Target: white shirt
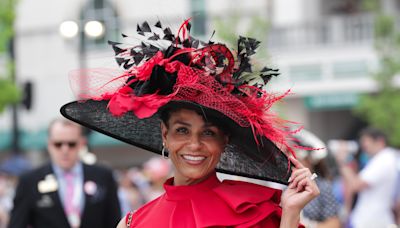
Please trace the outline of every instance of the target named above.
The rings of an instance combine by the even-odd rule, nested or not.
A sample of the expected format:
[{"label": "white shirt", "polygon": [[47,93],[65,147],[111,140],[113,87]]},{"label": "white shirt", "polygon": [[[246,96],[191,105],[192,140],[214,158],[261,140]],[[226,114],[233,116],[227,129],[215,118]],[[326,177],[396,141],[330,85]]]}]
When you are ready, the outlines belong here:
[{"label": "white shirt", "polygon": [[397,173],[396,168],[396,156],[397,151],[392,148],[386,148],[374,155],[371,159],[360,173],[360,178],[368,184],[368,187],[360,192],[354,209],[351,215],[351,222],[355,228],[383,228],[387,227],[391,224],[394,224],[394,219],[392,211],[391,211],[393,203],[393,197],[395,190],[396,177]]},{"label": "white shirt", "polygon": [[[85,197],[84,199],[83,188],[83,183],[84,179],[83,174],[83,165],[80,163],[78,163],[70,170],[75,174],[74,179],[74,192],[73,205],[80,209],[81,213],[83,211],[84,203]],[[60,168],[57,166],[53,164],[52,166],[60,187],[58,193],[62,204],[64,205],[65,203],[65,198],[64,200],[66,188],[66,181],[64,177],[64,171]]]}]

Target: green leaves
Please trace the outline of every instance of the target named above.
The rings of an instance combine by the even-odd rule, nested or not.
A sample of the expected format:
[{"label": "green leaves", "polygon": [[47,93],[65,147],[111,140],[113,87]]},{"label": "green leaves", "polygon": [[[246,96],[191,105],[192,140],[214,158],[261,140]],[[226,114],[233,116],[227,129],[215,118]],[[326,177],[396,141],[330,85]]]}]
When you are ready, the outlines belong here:
[{"label": "green leaves", "polygon": [[11,80],[4,79],[0,79],[0,113],[4,111],[5,107],[10,104],[17,103],[20,99],[20,91]]},{"label": "green leaves", "polygon": [[[16,0],[0,0],[0,54],[5,54],[8,50],[10,41],[14,34],[14,30],[15,10]],[[19,102],[21,96],[21,92],[19,88],[14,84],[15,67],[12,59],[6,59],[7,75],[0,75],[0,113],[3,112],[6,106],[12,104]]]},{"label": "green leaves", "polygon": [[394,146],[400,146],[400,121],[398,121],[400,114],[400,89],[394,85],[394,79],[396,75],[400,75],[400,57],[399,53],[400,49],[400,32],[395,28],[394,17],[382,11],[378,1],[374,0],[363,0],[368,4],[370,4],[371,9],[375,14],[374,35],[375,33],[375,45],[376,51],[379,61],[379,67],[378,71],[374,73],[374,78],[378,86],[378,91],[373,94],[366,94],[361,97],[360,102],[354,110],[355,114],[366,120],[371,125],[382,130],[388,135],[390,143]]},{"label": "green leaves", "polygon": [[388,134],[389,140],[392,145],[399,146],[400,144],[400,121],[397,120],[400,115],[400,90],[385,90],[377,94],[365,96],[361,97],[360,104],[354,109],[355,113],[364,119],[368,121],[371,125],[384,131]]},{"label": "green leaves", "polygon": [[7,50],[8,43],[10,39],[13,35],[14,34],[13,25],[15,17],[15,5],[16,1],[14,0],[0,0],[0,49],[0,53],[2,52],[6,52]]}]

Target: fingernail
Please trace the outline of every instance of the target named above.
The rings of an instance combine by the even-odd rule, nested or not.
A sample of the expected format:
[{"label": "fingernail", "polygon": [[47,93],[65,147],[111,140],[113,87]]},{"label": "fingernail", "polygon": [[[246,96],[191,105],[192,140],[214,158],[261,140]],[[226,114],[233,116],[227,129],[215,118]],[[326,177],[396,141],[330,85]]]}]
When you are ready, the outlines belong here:
[{"label": "fingernail", "polygon": [[288,182],[290,183],[292,179],[292,177],[289,177]]}]

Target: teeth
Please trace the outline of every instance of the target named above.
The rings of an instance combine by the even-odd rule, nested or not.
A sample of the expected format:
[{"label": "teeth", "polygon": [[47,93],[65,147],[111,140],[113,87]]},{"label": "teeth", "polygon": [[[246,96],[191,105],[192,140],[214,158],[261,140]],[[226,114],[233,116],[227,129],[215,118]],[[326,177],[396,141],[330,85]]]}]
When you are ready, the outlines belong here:
[{"label": "teeth", "polygon": [[197,156],[183,155],[183,158],[187,160],[198,161],[204,160],[206,157],[202,156]]}]

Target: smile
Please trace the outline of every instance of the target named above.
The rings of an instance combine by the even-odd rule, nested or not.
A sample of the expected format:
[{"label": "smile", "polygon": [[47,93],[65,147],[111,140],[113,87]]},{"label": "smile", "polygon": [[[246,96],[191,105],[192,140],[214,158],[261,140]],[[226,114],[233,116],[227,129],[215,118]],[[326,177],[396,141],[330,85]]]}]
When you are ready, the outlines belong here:
[{"label": "smile", "polygon": [[205,160],[207,158],[204,156],[198,156],[186,155],[182,155],[182,158],[188,162],[188,163],[193,164],[198,164]]}]

